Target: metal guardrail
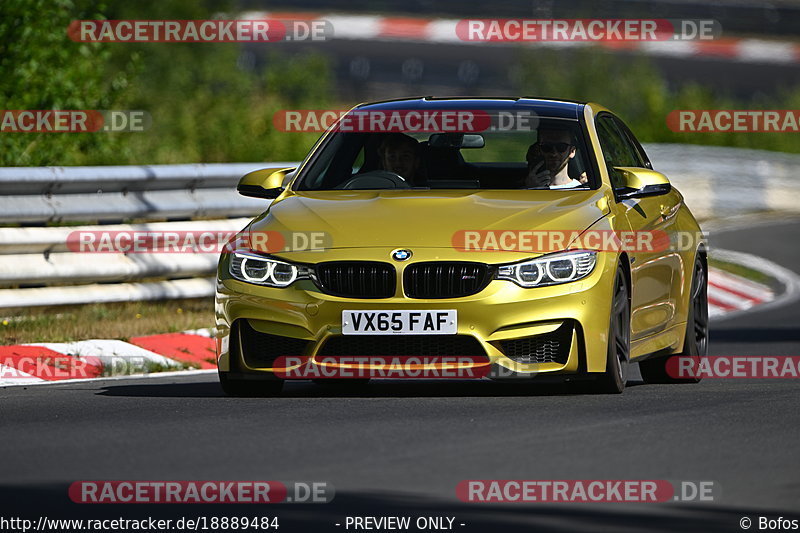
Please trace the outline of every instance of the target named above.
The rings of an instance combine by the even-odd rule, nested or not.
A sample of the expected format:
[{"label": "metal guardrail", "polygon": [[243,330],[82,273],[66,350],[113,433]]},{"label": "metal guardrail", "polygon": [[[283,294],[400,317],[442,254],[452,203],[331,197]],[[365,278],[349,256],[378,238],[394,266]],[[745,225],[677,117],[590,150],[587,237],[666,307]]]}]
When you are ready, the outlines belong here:
[{"label": "metal guardrail", "polygon": [[119,221],[138,218],[183,218],[248,216],[263,209],[263,201],[239,196],[234,188],[240,177],[250,171],[262,168],[292,167],[293,163],[238,163],[230,164],[71,167],[0,167],[0,193],[2,200],[0,223],[38,223],[76,221]]},{"label": "metal guardrail", "polygon": [[[263,211],[268,201],[239,196],[234,187],[242,175],[256,169],[296,166],[296,162],[258,163],[108,167],[24,167],[0,168],[0,223],[14,227],[0,227],[0,308],[8,308],[152,299],[204,297],[214,293],[213,275],[218,257],[214,253],[79,254],[68,251],[67,240],[73,231],[239,231],[251,217]],[[685,197],[686,202],[698,218],[704,219],[758,211],[800,211],[800,155],[707,146],[653,144],[644,146],[656,169],[666,174]],[[81,221],[94,225],[50,226],[51,223]],[[130,224],[110,224],[138,218],[145,222]]]},{"label": "metal guardrail", "polygon": [[[239,196],[236,191],[237,181],[249,171],[265,168],[284,168],[297,163],[272,163],[73,167],[0,167],[0,223],[8,227],[0,227],[0,308],[8,308],[153,299],[202,297],[213,294],[214,285],[209,276],[216,267],[217,255],[212,253],[110,253],[85,254],[68,251],[67,240],[73,232],[195,232],[200,231],[235,232],[243,228],[251,217],[265,210],[268,201]],[[110,224],[132,219],[144,221],[132,224]],[[76,220],[92,225],[75,225]]]},{"label": "metal guardrail", "polygon": [[800,155],[738,148],[675,144],[647,144],[643,146],[653,164],[654,169],[667,175],[672,183],[681,191],[695,216],[702,219],[718,218],[747,213],[770,211],[800,212]]}]

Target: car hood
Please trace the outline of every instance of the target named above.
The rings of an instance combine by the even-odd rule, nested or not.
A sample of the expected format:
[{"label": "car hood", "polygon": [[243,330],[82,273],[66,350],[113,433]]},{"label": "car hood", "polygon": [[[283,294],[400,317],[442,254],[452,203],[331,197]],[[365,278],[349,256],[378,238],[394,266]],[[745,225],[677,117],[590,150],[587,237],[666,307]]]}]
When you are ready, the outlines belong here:
[{"label": "car hood", "polygon": [[273,202],[268,210],[252,222],[250,230],[254,232],[324,232],[324,249],[357,248],[452,248],[454,233],[464,230],[524,230],[583,231],[608,212],[606,194],[601,190],[578,191],[525,190],[483,190],[479,191],[320,191],[291,193]]}]

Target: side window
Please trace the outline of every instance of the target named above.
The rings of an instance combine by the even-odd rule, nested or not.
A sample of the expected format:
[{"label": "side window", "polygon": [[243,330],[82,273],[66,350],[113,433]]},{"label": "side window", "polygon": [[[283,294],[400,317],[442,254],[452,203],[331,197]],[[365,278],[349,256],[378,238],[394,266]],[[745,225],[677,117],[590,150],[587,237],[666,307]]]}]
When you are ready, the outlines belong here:
[{"label": "side window", "polygon": [[314,162],[312,167],[307,174],[301,190],[308,190],[332,188],[337,186],[352,176],[356,169],[360,169],[363,165],[364,151],[363,144],[364,138],[356,134],[344,133],[337,133],[332,137],[319,158]]},{"label": "side window", "polygon": [[631,149],[635,154],[639,162],[638,166],[652,169],[652,166],[643,148],[629,128],[619,118],[615,117],[615,122],[619,130],[624,136]]},{"label": "side window", "polygon": [[352,175],[359,173],[364,166],[365,162],[365,150],[362,146],[357,155],[355,160],[352,165]]},{"label": "side window", "polygon": [[621,175],[612,167],[628,167],[643,166],[636,153],[629,142],[619,130],[614,123],[614,119],[609,115],[605,114],[599,116],[596,120],[597,131],[605,162],[611,179],[612,185],[615,189],[623,186]]}]

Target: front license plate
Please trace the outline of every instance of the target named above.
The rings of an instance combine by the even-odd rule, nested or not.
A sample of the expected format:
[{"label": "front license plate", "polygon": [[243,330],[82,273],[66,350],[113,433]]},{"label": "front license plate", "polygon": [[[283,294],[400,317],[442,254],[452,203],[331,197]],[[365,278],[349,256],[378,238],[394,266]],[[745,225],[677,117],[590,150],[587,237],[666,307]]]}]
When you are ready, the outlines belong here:
[{"label": "front license plate", "polygon": [[367,311],[345,310],[342,313],[342,333],[346,335],[373,334],[434,334],[451,335],[457,333],[457,310],[379,310]]}]

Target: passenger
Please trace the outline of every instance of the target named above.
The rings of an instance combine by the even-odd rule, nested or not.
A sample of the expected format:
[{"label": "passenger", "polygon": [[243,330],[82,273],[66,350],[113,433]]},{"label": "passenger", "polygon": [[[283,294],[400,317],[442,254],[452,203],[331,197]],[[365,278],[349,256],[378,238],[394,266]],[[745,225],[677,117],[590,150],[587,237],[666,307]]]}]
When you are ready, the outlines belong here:
[{"label": "passenger", "polygon": [[535,188],[548,187],[552,189],[574,188],[582,185],[588,181],[586,173],[582,173],[579,180],[571,178],[568,173],[569,160],[575,157],[577,147],[573,144],[571,131],[567,128],[561,128],[557,126],[543,126],[538,131],[538,141],[530,146],[526,154],[526,160],[528,164],[528,171],[525,181],[525,188]]},{"label": "passenger", "polygon": [[420,174],[420,166],[421,160],[419,143],[413,138],[402,133],[390,133],[386,137],[379,146],[378,151],[379,158],[383,169],[400,175],[409,185],[413,187]]}]

